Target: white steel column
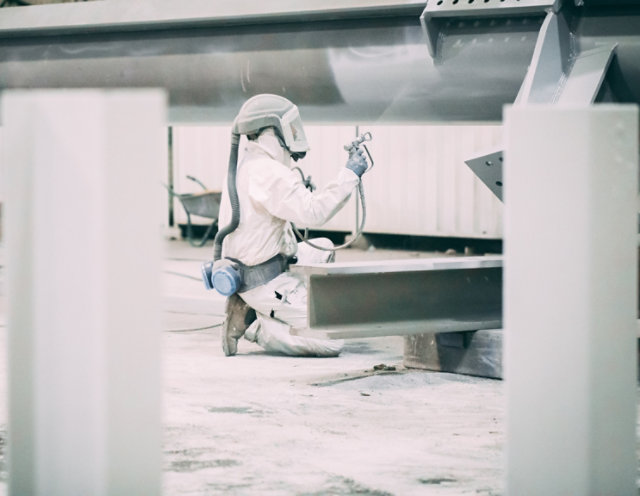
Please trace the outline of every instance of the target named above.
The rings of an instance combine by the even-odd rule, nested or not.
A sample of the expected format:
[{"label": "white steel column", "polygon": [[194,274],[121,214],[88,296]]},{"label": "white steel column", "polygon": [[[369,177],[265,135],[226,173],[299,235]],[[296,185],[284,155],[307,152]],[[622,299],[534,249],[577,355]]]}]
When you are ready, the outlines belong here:
[{"label": "white steel column", "polygon": [[636,463],[637,255],[638,113],[635,106],[561,107],[560,106],[510,106],[506,111],[504,320],[505,324],[505,376],[508,398],[507,495],[575,495],[636,494]]},{"label": "white steel column", "polygon": [[11,495],[90,495],[159,494],[161,469],[160,302],[160,227],[157,222],[162,189],[156,180],[165,159],[165,93],[153,90],[110,91],[64,91],[6,92],[2,99],[3,168],[7,182],[5,241],[8,285],[9,371],[9,490]]}]

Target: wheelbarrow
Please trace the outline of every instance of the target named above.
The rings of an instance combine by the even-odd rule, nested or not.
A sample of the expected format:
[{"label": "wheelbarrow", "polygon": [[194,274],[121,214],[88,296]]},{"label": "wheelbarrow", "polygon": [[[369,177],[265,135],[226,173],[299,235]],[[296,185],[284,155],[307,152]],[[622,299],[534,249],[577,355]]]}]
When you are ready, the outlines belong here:
[{"label": "wheelbarrow", "polygon": [[[186,176],[186,178],[195,182],[202,187],[203,192],[180,194],[175,192],[172,187],[165,185],[172,197],[176,197],[181,203],[185,211],[187,218],[187,239],[190,244],[195,247],[200,247],[204,245],[218,225],[218,217],[222,192],[208,190],[204,184],[193,176]],[[201,239],[194,239],[191,215],[194,215],[214,220],[212,222]]]}]

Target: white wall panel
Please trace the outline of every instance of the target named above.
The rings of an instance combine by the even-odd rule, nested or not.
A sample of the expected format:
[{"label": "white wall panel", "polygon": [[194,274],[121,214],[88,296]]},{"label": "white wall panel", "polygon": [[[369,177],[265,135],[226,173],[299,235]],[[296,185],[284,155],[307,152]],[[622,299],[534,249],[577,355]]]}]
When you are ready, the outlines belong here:
[{"label": "white wall panel", "polygon": [[[359,132],[371,131],[374,137],[370,149],[376,163],[374,170],[364,176],[367,207],[367,232],[419,235],[491,238],[502,237],[502,204],[475,176],[464,163],[464,159],[500,145],[501,127],[493,125],[479,126],[451,125],[446,126],[380,126],[360,127]],[[230,136],[230,127],[190,127],[174,128],[174,151],[176,190],[180,192],[197,191],[198,187],[184,178],[188,174],[196,176],[212,189],[222,188],[227,166]],[[311,147],[309,155],[297,164],[319,185],[328,183],[346,163],[347,155],[343,148],[344,144],[353,139],[356,131],[354,126],[307,126],[306,130]],[[325,226],[330,230],[350,231],[355,227],[355,207],[353,200]],[[179,223],[186,220],[180,205],[176,203],[176,218]]]}]

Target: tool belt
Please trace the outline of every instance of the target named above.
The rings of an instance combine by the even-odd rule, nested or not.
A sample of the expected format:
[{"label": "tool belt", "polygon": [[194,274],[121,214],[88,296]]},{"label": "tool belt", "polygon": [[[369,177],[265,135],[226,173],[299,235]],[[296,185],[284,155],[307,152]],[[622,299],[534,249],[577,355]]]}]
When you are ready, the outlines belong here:
[{"label": "tool belt", "polygon": [[245,292],[265,284],[276,278],[280,274],[288,270],[289,265],[298,261],[295,257],[290,258],[280,254],[278,254],[266,261],[256,265],[250,266],[244,264],[238,260],[230,257],[225,257],[238,265],[242,273],[242,283],[237,291],[240,293]]}]

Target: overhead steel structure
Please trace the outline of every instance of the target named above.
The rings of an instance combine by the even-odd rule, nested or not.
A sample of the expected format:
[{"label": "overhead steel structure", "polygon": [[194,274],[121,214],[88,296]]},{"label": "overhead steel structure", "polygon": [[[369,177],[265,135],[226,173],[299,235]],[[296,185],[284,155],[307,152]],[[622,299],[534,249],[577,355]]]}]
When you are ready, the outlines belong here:
[{"label": "overhead steel structure", "polygon": [[273,2],[145,1],[104,1],[1,9],[0,16],[0,88],[164,87],[169,93],[173,121],[228,122],[246,97],[263,92],[281,93],[299,104],[307,121],[500,121],[503,103],[514,102],[531,61],[548,12],[561,17],[569,44],[563,47],[560,60],[549,61],[567,71],[579,55],[602,45],[617,45],[604,94],[619,101],[640,101],[640,27],[636,0],[430,0],[396,0],[308,1],[303,4],[290,0]]}]

